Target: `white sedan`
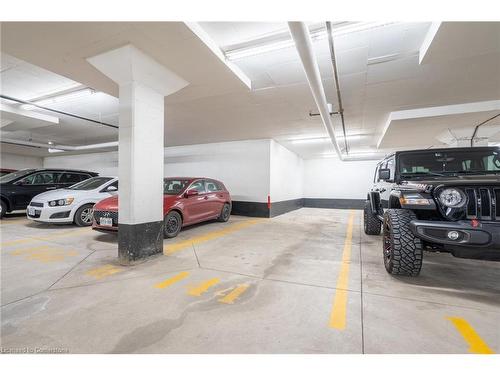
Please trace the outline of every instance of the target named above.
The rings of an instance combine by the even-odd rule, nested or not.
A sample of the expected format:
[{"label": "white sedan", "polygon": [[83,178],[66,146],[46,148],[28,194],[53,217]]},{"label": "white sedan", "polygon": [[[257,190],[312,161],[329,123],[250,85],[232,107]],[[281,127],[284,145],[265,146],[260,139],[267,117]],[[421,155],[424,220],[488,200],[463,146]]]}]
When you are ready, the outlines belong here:
[{"label": "white sedan", "polygon": [[31,201],[27,208],[27,218],[34,221],[48,223],[74,223],[79,226],[91,226],[93,218],[93,204],[118,193],[118,179],[115,177],[106,177],[98,176],[83,181],[65,189],[61,189],[45,192],[34,197]]}]

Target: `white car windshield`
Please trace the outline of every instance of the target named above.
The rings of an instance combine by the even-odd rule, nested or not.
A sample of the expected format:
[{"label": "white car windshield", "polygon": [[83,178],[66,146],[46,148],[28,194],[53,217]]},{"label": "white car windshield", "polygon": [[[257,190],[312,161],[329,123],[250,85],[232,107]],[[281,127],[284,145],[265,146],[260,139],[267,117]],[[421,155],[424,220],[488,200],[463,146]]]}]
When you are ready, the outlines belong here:
[{"label": "white car windshield", "polygon": [[68,189],[75,190],[93,190],[98,188],[113,179],[110,177],[93,177],[78,183],[69,187]]}]

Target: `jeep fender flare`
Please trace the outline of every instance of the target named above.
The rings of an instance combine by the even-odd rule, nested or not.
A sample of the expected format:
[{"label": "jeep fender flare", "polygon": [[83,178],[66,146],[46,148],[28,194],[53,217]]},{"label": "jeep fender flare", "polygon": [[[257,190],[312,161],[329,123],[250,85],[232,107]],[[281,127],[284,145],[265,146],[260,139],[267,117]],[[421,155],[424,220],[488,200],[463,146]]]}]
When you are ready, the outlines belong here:
[{"label": "jeep fender flare", "polygon": [[367,196],[367,200],[370,202],[371,210],[373,213],[377,213],[377,216],[382,216],[383,214],[383,209],[381,203],[380,193],[375,191],[371,191]]},{"label": "jeep fender flare", "polygon": [[401,208],[400,199],[401,195],[401,191],[396,190],[392,190],[394,191],[391,191],[388,201],[388,208],[391,209],[396,209]]}]

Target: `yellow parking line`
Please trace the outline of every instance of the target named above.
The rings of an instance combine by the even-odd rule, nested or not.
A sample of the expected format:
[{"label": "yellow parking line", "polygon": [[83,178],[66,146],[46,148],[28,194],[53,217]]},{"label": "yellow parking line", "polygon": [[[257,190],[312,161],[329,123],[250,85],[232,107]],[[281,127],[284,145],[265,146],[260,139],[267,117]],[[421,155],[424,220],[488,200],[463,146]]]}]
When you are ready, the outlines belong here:
[{"label": "yellow parking line", "polygon": [[155,285],[155,288],[163,289],[177,282],[182,280],[188,276],[189,274],[189,272],[184,271],[174,276]]},{"label": "yellow parking line", "polygon": [[348,290],[349,273],[351,252],[352,244],[353,226],[355,214],[352,210],[349,216],[343,252],[342,259],[342,263],[336,286],[336,291],[331,312],[329,326],[331,328],[340,330],[344,330],[346,326],[347,305],[348,295]]},{"label": "yellow parking line", "polygon": [[218,278],[214,278],[203,282],[197,286],[189,288],[187,293],[190,295],[195,296],[200,296],[205,292],[211,287],[219,283],[220,279]]},{"label": "yellow parking line", "polygon": [[447,319],[451,321],[454,325],[457,330],[461,335],[465,341],[469,344],[469,352],[476,354],[495,354],[493,350],[486,344],[480,336],[468,322],[464,319],[460,317],[448,317]]},{"label": "yellow parking line", "polygon": [[0,245],[3,247],[6,246],[10,246],[14,245],[27,243],[32,242],[48,240],[55,238],[64,237],[69,236],[76,235],[85,230],[89,231],[89,228],[76,228],[72,230],[45,236],[37,237],[31,237],[15,240],[2,242]]},{"label": "yellow parking line", "polygon": [[77,252],[73,250],[70,251],[63,249],[45,245],[43,246],[38,246],[29,248],[25,248],[17,249],[11,252],[10,251],[10,255],[19,256],[24,256],[25,259],[30,260],[35,260],[40,262],[45,263],[60,261],[64,260],[67,256],[76,256]]},{"label": "yellow parking line", "polygon": [[222,229],[211,232],[182,241],[176,243],[164,245],[164,255],[169,255],[181,250],[188,248],[194,245],[202,243],[222,237],[229,234],[245,228],[258,223],[264,219],[251,219],[229,225]]},{"label": "yellow parking line", "polygon": [[224,297],[218,300],[219,302],[227,304],[233,304],[235,300],[241,296],[249,287],[249,285],[247,284],[240,284]]},{"label": "yellow parking line", "polygon": [[44,246],[39,246],[28,248],[21,248],[10,252],[9,254],[16,256],[21,255],[28,253],[32,253],[37,252],[44,251],[50,248],[50,246],[46,245],[42,245]]},{"label": "yellow parking line", "polygon": [[2,226],[18,224],[23,223],[30,223],[31,221],[32,220],[24,219],[8,220],[2,219],[4,220],[0,220],[0,229]]},{"label": "yellow parking line", "polygon": [[91,276],[97,279],[101,279],[123,271],[123,268],[121,268],[111,264],[109,264],[96,268],[92,269],[86,272],[86,275]]}]

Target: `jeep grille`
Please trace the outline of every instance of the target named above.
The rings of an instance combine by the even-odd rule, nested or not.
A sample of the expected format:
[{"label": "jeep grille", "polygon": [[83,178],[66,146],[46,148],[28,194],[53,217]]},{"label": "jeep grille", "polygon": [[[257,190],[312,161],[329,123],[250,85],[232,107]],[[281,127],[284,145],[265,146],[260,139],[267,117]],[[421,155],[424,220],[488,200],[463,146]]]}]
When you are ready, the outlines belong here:
[{"label": "jeep grille", "polygon": [[466,214],[467,219],[474,219],[500,221],[500,188],[484,187],[479,188],[465,188],[464,190],[468,200]]}]

